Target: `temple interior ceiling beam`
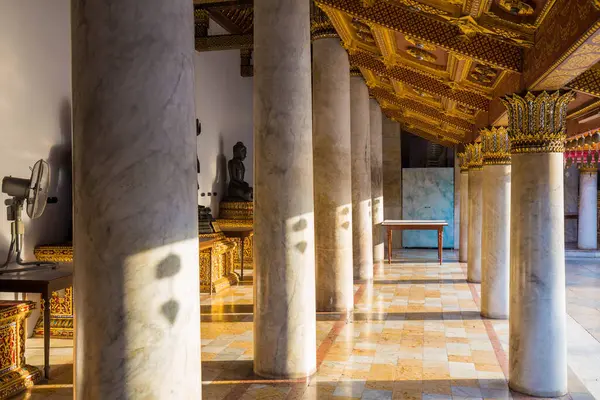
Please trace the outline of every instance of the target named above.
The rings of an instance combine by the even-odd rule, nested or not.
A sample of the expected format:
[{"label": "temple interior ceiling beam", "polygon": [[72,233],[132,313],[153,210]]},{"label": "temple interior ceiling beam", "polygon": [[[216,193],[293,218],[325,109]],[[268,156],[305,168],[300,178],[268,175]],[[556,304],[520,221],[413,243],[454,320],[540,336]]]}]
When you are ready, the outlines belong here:
[{"label": "temple interior ceiling beam", "polygon": [[600,8],[597,1],[583,0],[557,0],[536,32],[536,44],[525,52],[523,76],[525,87],[530,90],[556,90],[564,87],[595,64],[600,60]]},{"label": "temple interior ceiling beam", "polygon": [[234,49],[247,50],[251,50],[253,47],[253,34],[243,34],[241,35],[219,35],[200,37],[195,37],[195,49],[200,52],[207,51],[232,50]]},{"label": "temple interior ceiling beam", "polygon": [[369,92],[381,102],[384,101],[394,105],[403,110],[409,110],[438,121],[446,123],[451,126],[469,133],[474,129],[474,125],[461,118],[450,115],[431,106],[426,105],[420,102],[407,98],[399,97],[398,95],[383,88],[377,87],[372,87]]},{"label": "temple interior ceiling beam", "polygon": [[194,8],[206,9],[228,7],[253,7],[253,0],[193,0]]},{"label": "temple interior ceiling beam", "polygon": [[600,97],[600,64],[596,64],[595,66],[589,69],[570,82],[567,87],[576,91],[588,94],[596,97]]},{"label": "temple interior ceiling beam", "polygon": [[427,15],[404,6],[385,1],[378,1],[370,7],[364,7],[361,0],[317,0],[317,4],[336,9],[369,23],[373,23],[404,34],[412,36],[440,47],[491,65],[498,68],[520,71],[522,66],[522,48],[516,44],[510,43],[502,39],[498,39],[487,33],[483,33],[478,25],[467,19],[445,21],[439,17]]},{"label": "temple interior ceiling beam", "polygon": [[357,50],[349,52],[350,62],[353,65],[370,70],[379,75],[402,82],[433,95],[439,96],[453,100],[457,102],[480,110],[488,110],[489,99],[484,95],[460,88],[451,81],[447,83],[438,78],[413,70],[402,65],[396,65],[388,67],[377,57],[369,53]]}]

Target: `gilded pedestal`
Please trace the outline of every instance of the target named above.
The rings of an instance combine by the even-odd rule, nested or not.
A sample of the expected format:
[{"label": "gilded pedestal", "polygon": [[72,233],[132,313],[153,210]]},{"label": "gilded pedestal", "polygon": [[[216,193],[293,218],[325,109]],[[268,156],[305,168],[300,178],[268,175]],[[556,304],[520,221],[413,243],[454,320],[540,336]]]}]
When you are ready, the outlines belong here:
[{"label": "gilded pedestal", "polygon": [[35,307],[35,303],[31,301],[0,301],[0,399],[7,399],[33,385],[42,378],[41,371],[34,367],[26,364],[25,355],[26,332],[25,331],[25,320],[30,314]]},{"label": "gilded pedestal", "polygon": [[[222,201],[219,206],[219,218],[213,224],[218,229],[224,232],[253,227],[253,202],[241,202]],[[253,269],[253,235],[244,239],[244,269]],[[233,261],[235,269],[240,269],[241,265],[241,261],[239,251],[235,251]],[[238,249],[241,247],[240,238],[229,238],[235,242]]]},{"label": "gilded pedestal", "polygon": [[234,257],[237,252],[237,247],[235,242],[231,239],[227,239],[223,233],[219,232],[217,233],[200,235],[200,258],[199,262],[200,270],[200,292],[217,293],[239,282],[239,277],[234,271]]}]

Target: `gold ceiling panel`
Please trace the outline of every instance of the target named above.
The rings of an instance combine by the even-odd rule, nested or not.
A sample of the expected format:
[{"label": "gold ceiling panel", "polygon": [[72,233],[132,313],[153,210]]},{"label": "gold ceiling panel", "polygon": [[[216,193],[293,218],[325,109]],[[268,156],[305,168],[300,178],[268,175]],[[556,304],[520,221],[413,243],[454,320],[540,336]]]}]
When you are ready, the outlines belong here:
[{"label": "gold ceiling panel", "polygon": [[359,0],[317,0],[318,4],[327,6],[344,12],[369,24],[373,23],[435,45],[445,50],[458,53],[492,65],[497,67],[520,71],[522,66],[522,49],[517,45],[492,37],[488,33],[476,31],[467,34],[457,25],[427,15],[398,3],[393,3],[386,1],[377,1],[371,7],[365,8]]}]

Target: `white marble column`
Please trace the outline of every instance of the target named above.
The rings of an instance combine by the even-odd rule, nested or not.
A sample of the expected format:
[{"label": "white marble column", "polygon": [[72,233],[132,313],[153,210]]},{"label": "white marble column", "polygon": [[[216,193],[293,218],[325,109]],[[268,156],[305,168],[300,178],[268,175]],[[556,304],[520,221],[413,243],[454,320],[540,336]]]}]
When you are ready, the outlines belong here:
[{"label": "white marble column", "polygon": [[487,318],[507,318],[509,310],[509,277],[510,265],[509,261],[510,249],[510,211],[511,165],[488,164],[483,166],[483,197],[482,238],[482,258],[481,265],[482,269],[481,292],[481,315]]},{"label": "white marble column", "polygon": [[461,165],[460,178],[460,223],[459,242],[460,240],[459,249],[459,261],[465,263],[468,259],[468,242],[469,220],[469,206],[468,177],[468,169],[465,165]]},{"label": "white marble column", "polygon": [[[524,98],[517,95],[507,96],[503,100],[508,109],[512,159],[511,176],[510,300],[509,331],[509,385],[511,389],[538,397],[558,397],[567,394],[566,298],[565,284],[563,158],[567,105],[574,96],[570,91],[564,94],[543,92],[536,96],[530,93]],[[553,113],[554,125],[544,125],[549,112]],[[534,118],[544,114],[546,118]]]},{"label": "white marble column", "polygon": [[384,237],[381,224],[384,219],[383,175],[382,140],[382,114],[380,106],[375,99],[369,99],[370,119],[370,133],[371,155],[371,187],[373,231],[373,258],[375,263],[379,263],[383,261],[385,256],[384,247]]},{"label": "white marble column", "polygon": [[316,303],[317,311],[351,311],[353,306],[352,210],[350,91],[350,68],[347,54],[339,39],[334,37],[316,37],[313,42],[312,54],[313,58],[313,153],[315,212],[316,284]]},{"label": "white marble column", "polygon": [[460,189],[460,161],[457,146],[454,146],[454,210],[454,224],[453,228],[454,238],[454,250],[459,250],[459,256],[460,254]]},{"label": "white marble column", "polygon": [[[383,195],[385,199],[384,210],[384,219],[398,220],[402,219],[402,172],[401,149],[401,128],[399,123],[384,116],[382,125],[383,171]],[[392,249],[400,249],[402,236],[399,232],[393,238]],[[387,249],[387,240],[384,240],[386,247]]]},{"label": "white marble column", "polygon": [[201,397],[200,338],[195,116],[194,95],[193,6],[186,0],[146,0],[143,7],[135,0],[73,0],[72,7],[74,225],[74,295],[76,315],[75,399],[90,400],[137,398],[178,398]]},{"label": "white marble column", "polygon": [[299,378],[311,375],[316,369],[315,262],[313,176],[310,28],[309,1],[255,0],[254,5],[254,151],[255,156],[254,179],[254,302],[254,372],[260,376],[278,378]]},{"label": "white marble column", "polygon": [[[469,282],[477,283],[481,282],[481,251],[482,229],[483,193],[483,182],[480,149],[480,144],[475,144],[474,154],[469,154],[468,189],[468,240],[467,249],[468,253],[467,260],[467,278]],[[474,161],[473,157],[477,157],[478,161]]]},{"label": "white marble column", "polygon": [[510,200],[511,186],[510,145],[506,128],[502,127],[495,127],[488,129],[483,129],[481,133],[483,162],[483,214],[482,218],[481,299],[481,315],[487,318],[507,318],[509,311],[509,282],[510,260]]},{"label": "white marble column", "polygon": [[578,226],[578,248],[587,250],[592,249],[598,249],[597,231],[598,227],[598,211],[597,207],[598,197],[598,173],[597,168],[580,168],[579,203]]},{"label": "white marble column", "polygon": [[357,76],[351,76],[350,82],[351,104],[351,151],[352,196],[353,248],[354,280],[369,280],[373,278],[373,246],[371,206],[371,168],[369,100],[368,89],[359,71]]}]

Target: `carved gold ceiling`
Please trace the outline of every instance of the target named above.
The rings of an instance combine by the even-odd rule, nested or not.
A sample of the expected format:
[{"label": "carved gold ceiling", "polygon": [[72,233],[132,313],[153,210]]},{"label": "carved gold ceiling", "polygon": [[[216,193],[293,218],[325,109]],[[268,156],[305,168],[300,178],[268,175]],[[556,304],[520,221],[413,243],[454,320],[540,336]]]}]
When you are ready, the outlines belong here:
[{"label": "carved gold ceiling", "polygon": [[[483,127],[502,120],[499,98],[507,94],[526,89],[543,89],[559,82],[579,92],[571,113],[584,109],[589,113],[597,112],[600,106],[594,97],[600,97],[600,68],[588,68],[600,60],[600,1],[596,0],[314,0],[331,21],[349,55],[351,66],[359,68],[370,90],[370,94],[377,99],[386,115],[400,122],[414,133],[446,145],[472,141]],[[240,48],[248,52],[252,29],[252,0],[194,0],[195,6],[232,34],[226,37],[197,37],[197,48],[204,50],[215,48]],[[588,115],[581,112],[572,120]]]}]

